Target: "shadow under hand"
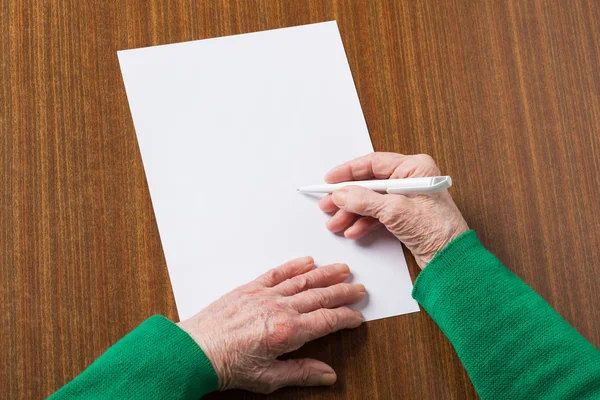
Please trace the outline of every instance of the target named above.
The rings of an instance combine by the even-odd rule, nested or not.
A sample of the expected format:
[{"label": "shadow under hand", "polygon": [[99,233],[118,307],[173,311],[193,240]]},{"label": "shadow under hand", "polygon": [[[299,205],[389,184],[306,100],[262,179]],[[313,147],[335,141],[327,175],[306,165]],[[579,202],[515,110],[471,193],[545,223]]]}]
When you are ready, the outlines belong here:
[{"label": "shadow under hand", "polygon": [[375,231],[371,232],[365,236],[361,238],[356,240],[355,243],[360,247],[369,247],[373,246],[377,242],[379,244],[384,242],[397,243],[398,247],[402,245],[395,236],[390,232],[382,226]]}]

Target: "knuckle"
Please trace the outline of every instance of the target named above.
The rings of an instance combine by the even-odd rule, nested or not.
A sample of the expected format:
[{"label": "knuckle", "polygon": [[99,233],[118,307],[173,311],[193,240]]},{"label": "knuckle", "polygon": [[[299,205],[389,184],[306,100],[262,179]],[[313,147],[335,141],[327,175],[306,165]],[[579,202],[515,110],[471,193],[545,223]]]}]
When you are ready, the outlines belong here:
[{"label": "knuckle", "polygon": [[373,156],[373,160],[376,161],[380,162],[384,162],[388,159],[397,160],[395,159],[400,160],[404,155],[400,153],[392,152],[375,152],[371,153]]},{"label": "knuckle", "polygon": [[269,340],[273,346],[279,348],[283,346],[287,346],[290,342],[296,330],[296,325],[292,318],[284,314],[278,316],[274,318],[268,329]]},{"label": "knuckle", "polygon": [[301,360],[300,362],[299,360],[299,368],[300,368],[302,372],[301,373],[300,381],[302,385],[307,385],[309,381],[311,374],[311,369],[309,365],[307,364],[305,360]]},{"label": "knuckle", "polygon": [[355,286],[351,284],[346,283],[341,285],[341,294],[346,298],[352,296],[358,290]]},{"label": "knuckle", "polygon": [[315,274],[319,275],[318,276],[317,280],[320,279],[326,279],[334,274],[335,270],[335,265],[326,265],[328,266],[321,267],[315,270]]},{"label": "knuckle", "polygon": [[291,282],[294,288],[297,292],[302,292],[308,289],[310,285],[309,279],[305,276],[301,275],[303,276],[299,276],[292,279]]},{"label": "knuckle", "polygon": [[418,154],[417,157],[423,164],[434,164],[435,166],[435,162],[433,158],[428,154],[427,154],[421,153],[423,154]]},{"label": "knuckle", "polygon": [[388,152],[381,153],[372,153],[373,156],[372,159],[373,170],[385,170],[389,164],[396,164],[402,159],[402,155],[400,154]]},{"label": "knuckle", "polygon": [[338,322],[339,319],[337,314],[333,312],[329,312],[324,309],[321,310],[321,315],[324,322],[325,323],[327,328],[332,331],[336,329]]},{"label": "knuckle", "polygon": [[432,165],[429,172],[431,175],[441,175],[441,171],[437,165]]},{"label": "knuckle", "polygon": [[265,279],[267,284],[272,285],[281,280],[282,276],[282,271],[278,268],[276,268],[271,270],[266,274]]},{"label": "knuckle", "polygon": [[441,173],[435,161],[430,155],[426,154],[420,154],[419,153],[418,158],[420,162],[419,163],[422,167],[424,171],[424,172],[432,174],[437,174]]},{"label": "knuckle", "polygon": [[328,293],[321,291],[314,291],[314,296],[317,304],[322,308],[327,307],[331,302],[331,297]]}]

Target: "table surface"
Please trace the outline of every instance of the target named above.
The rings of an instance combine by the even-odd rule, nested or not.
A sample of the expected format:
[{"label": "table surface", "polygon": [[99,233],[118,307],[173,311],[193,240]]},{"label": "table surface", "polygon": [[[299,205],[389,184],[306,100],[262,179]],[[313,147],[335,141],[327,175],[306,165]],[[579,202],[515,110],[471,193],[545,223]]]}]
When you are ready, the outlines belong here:
[{"label": "table surface", "polygon": [[[337,20],[374,146],[379,151],[431,154],[456,183],[451,192],[471,227],[477,231],[485,245],[548,301],[569,322],[598,348],[600,344],[600,157],[600,3],[596,1],[462,1],[458,0],[280,1],[178,1],[96,2],[72,0],[4,2],[0,6],[0,361],[0,392],[11,398],[43,398],[73,378],[117,340],[155,312],[178,318],[120,71],[115,51],[333,20]],[[317,399],[476,398],[476,393],[451,345],[425,312],[366,323],[357,330],[341,332],[308,345],[297,353],[328,361],[340,375],[334,388],[288,388],[265,397],[272,399]],[[211,395],[211,398],[264,398],[243,392]],[[409,268],[414,279],[419,270],[409,256]]]}]

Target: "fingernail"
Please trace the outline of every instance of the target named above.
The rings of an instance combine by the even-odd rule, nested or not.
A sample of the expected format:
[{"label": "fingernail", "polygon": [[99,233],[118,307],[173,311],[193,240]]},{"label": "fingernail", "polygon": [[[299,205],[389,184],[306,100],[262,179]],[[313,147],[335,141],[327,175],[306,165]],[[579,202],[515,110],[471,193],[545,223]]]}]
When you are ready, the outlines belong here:
[{"label": "fingernail", "polygon": [[339,207],[345,206],[346,202],[347,189],[343,188],[333,193],[332,198],[333,202]]},{"label": "fingernail", "polygon": [[357,284],[357,288],[358,288],[360,292],[366,293],[366,289],[364,285],[362,284]]},{"label": "fingernail", "polygon": [[313,257],[309,256],[305,256],[301,258],[301,260],[303,263],[304,264],[314,264],[314,260]]},{"label": "fingernail", "polygon": [[346,273],[350,273],[349,265],[341,263],[343,264],[336,264],[334,269],[340,272]]},{"label": "fingernail", "polygon": [[313,386],[332,385],[336,380],[336,375],[332,373],[312,373],[306,382],[306,386]]},{"label": "fingernail", "polygon": [[322,375],[321,375],[320,379],[321,383],[319,384],[324,385],[331,385],[335,383],[337,379],[337,378],[336,374],[332,373],[326,373]]}]

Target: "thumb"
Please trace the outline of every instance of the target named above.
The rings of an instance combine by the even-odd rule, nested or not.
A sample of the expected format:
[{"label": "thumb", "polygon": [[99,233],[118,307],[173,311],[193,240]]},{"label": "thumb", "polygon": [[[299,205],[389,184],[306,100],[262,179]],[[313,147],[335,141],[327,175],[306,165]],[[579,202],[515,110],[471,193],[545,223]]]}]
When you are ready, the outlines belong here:
[{"label": "thumb", "polygon": [[382,211],[388,203],[388,199],[387,196],[366,188],[358,186],[348,186],[336,191],[332,195],[332,200],[339,208],[349,212],[363,216],[373,217],[379,219]]},{"label": "thumb", "polygon": [[291,386],[318,386],[331,385],[336,382],[337,377],[335,371],[328,365],[318,360],[307,358],[301,359],[275,360],[269,370],[263,376],[270,384],[272,391],[282,387]]}]

